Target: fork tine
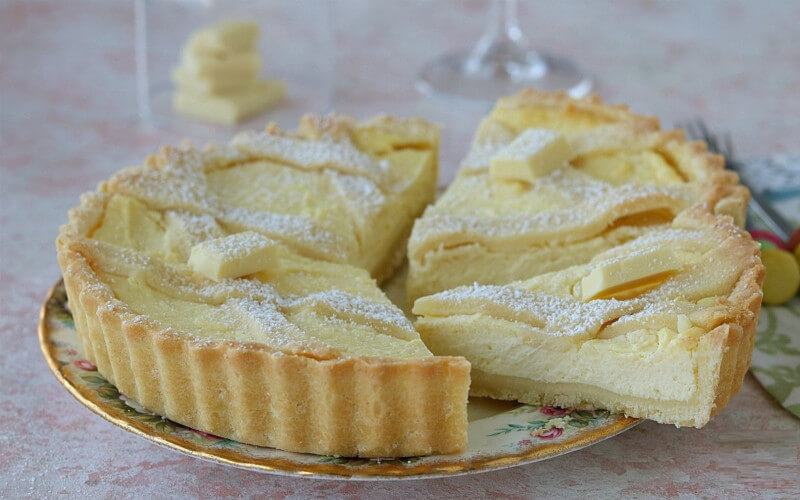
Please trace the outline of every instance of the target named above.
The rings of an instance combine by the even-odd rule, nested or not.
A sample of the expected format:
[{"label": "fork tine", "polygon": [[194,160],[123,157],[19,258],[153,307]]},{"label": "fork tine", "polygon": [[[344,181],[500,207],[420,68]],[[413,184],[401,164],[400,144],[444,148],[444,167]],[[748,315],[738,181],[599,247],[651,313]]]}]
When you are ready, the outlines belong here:
[{"label": "fork tine", "polygon": [[696,119],[696,123],[702,134],[707,137],[711,135],[711,134],[704,121],[700,118]]},{"label": "fork tine", "polygon": [[750,207],[770,228],[775,234],[785,241],[789,239],[792,233],[793,229],[790,225],[779,213],[774,210],[766,200],[746,182],[746,177],[741,175],[741,164],[733,159],[734,149],[731,135],[727,133],[722,133],[717,137],[710,131],[702,119],[695,119],[686,125],[686,129],[689,135],[696,139],[703,139],[707,142],[709,151],[722,155],[725,161],[725,167],[740,174],[740,182],[750,189]]},{"label": "fork tine", "polygon": [[693,123],[693,126],[695,131],[694,140],[700,140],[704,141],[708,143],[710,138],[707,135],[707,129],[705,129],[704,125],[700,119],[696,119]]},{"label": "fork tine", "polygon": [[688,139],[692,140],[697,138],[697,132],[691,120],[685,122],[681,122],[677,125],[684,130]]},{"label": "fork tine", "polygon": [[705,123],[702,119],[698,118],[696,122],[697,127],[700,132],[702,139],[708,143],[710,148],[712,142],[710,136],[710,132]]},{"label": "fork tine", "polygon": [[726,133],[723,137],[724,137],[724,150],[723,154],[729,162],[733,160],[734,156],[734,147],[732,142],[732,138],[730,133]]}]

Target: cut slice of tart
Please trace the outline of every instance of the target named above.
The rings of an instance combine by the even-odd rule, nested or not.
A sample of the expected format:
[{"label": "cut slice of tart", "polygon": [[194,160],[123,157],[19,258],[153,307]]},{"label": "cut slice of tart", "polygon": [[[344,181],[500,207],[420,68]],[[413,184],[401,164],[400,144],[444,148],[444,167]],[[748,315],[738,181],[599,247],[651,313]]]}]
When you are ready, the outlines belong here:
[{"label": "cut slice of tart", "polygon": [[77,331],[88,357],[120,391],[155,412],[183,424],[238,441],[299,452],[366,457],[390,457],[459,452],[466,447],[466,409],[470,365],[462,358],[432,356],[405,315],[386,298],[369,272],[382,277],[394,266],[413,217],[433,194],[436,174],[436,130],[420,121],[403,122],[384,117],[360,124],[339,116],[328,119],[309,117],[291,135],[272,128],[265,134],[245,134],[228,146],[198,151],[192,148],[166,148],[142,166],[126,169],[83,198],[58,236],[58,255]]},{"label": "cut slice of tart", "polygon": [[418,299],[412,311],[420,317],[415,325],[427,346],[437,355],[464,356],[472,365],[471,395],[574,408],[600,408],[680,426],[703,426],[739,389],[750,362],[762,293],[760,287],[764,273],[757,244],[727,216],[709,214],[707,207],[698,205],[679,214],[668,226],[596,254],[586,263],[505,285],[475,285],[460,287]]},{"label": "cut slice of tart", "polygon": [[303,118],[297,131],[287,132],[271,124],[264,133],[248,132],[237,135],[229,145],[209,147],[202,151],[191,147],[165,147],[141,166],[123,169],[99,187],[102,192],[125,194],[161,211],[179,210],[195,214],[213,216],[227,232],[255,231],[280,241],[301,255],[365,268],[379,281],[391,275],[402,260],[406,241],[413,221],[433,199],[437,180],[439,132],[435,126],[418,119],[401,120],[383,115],[360,123],[338,114],[325,117],[309,115]]},{"label": "cut slice of tart", "polygon": [[724,170],[721,157],[709,154],[703,142],[686,142],[681,131],[659,131],[656,118],[635,115],[622,106],[606,106],[596,97],[574,100],[563,94],[547,94],[529,89],[499,100],[490,115],[483,120],[455,179],[442,196],[416,222],[408,245],[409,273],[407,289],[411,299],[466,284],[502,284],[587,262],[596,254],[648,232],[661,230],[681,211],[699,202],[707,205],[713,213],[732,215],[737,224],[743,224],[748,195],[734,173]]}]

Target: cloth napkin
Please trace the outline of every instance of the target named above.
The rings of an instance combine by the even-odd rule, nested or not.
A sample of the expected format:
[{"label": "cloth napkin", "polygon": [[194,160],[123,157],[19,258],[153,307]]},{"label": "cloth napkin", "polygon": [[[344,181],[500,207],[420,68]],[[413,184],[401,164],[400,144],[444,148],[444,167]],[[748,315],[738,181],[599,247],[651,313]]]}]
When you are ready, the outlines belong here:
[{"label": "cloth napkin", "polygon": [[[788,411],[800,419],[800,299],[797,295],[789,303],[779,306],[762,306],[750,371],[761,384]],[[751,159],[743,163],[741,176],[750,186],[764,196],[776,210],[795,226],[800,226],[800,156],[779,155],[771,157]],[[763,221],[751,212],[748,216],[748,229],[767,229]]]}]

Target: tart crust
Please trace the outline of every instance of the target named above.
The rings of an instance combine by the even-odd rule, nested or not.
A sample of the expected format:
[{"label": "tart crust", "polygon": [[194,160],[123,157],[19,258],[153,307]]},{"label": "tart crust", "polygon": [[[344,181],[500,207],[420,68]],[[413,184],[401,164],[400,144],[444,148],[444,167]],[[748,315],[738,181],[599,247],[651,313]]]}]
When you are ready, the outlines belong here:
[{"label": "tart crust", "polygon": [[514,400],[535,405],[551,405],[568,408],[589,409],[602,408],[631,417],[644,418],[678,426],[702,427],[723,408],[740,389],[750,364],[761,301],[760,283],[763,279],[763,267],[759,266],[747,271],[742,277],[731,299],[746,308],[741,312],[703,336],[698,345],[700,359],[698,376],[701,385],[705,390],[690,402],[668,402],[622,395],[598,387],[573,383],[544,383],[524,378],[487,373],[477,368],[471,370],[470,395],[499,399]]},{"label": "tart crust", "polygon": [[[726,242],[728,255],[740,256],[741,273],[731,289],[717,296],[715,304],[690,313],[691,324],[708,329],[699,338],[694,349],[697,371],[693,376],[698,390],[688,400],[674,400],[657,396],[644,397],[616,392],[600,386],[606,381],[567,382],[545,381],[487,371],[473,358],[471,395],[516,401],[537,405],[550,405],[581,409],[603,408],[629,416],[682,426],[702,427],[727,404],[731,397],[739,391],[750,364],[762,297],[761,286],[764,276],[764,267],[760,261],[758,246],[746,233],[735,225],[730,217],[710,214],[705,206],[698,205],[678,215],[679,228],[705,229],[710,237]],[[471,356],[452,346],[447,337],[456,338],[460,333],[458,319],[450,325],[447,316],[440,316],[447,309],[432,309],[431,301],[441,300],[435,295],[417,301],[413,312],[421,315],[416,325],[427,345],[438,354]],[[497,321],[493,334],[498,343],[492,350],[495,356],[502,356],[505,336],[510,334],[502,321]],[[493,309],[504,307],[500,302],[492,302],[472,313],[493,315]],[[649,376],[670,378],[673,374],[654,372]],[[624,355],[618,355],[620,364],[626,363]],[[506,316],[498,309],[499,318]],[[452,314],[467,314],[457,310]],[[615,363],[609,357],[605,363]],[[550,335],[561,335],[557,330]],[[602,335],[603,325],[597,335]],[[436,311],[434,315],[425,314]]]},{"label": "tart crust", "polygon": [[[155,412],[187,426],[238,441],[296,452],[363,457],[395,457],[453,453],[465,450],[467,425],[466,410],[470,364],[460,357],[428,357],[409,359],[370,357],[341,357],[336,349],[276,349],[260,343],[197,338],[190,332],[176,330],[134,310],[116,297],[111,287],[99,277],[82,246],[103,217],[105,206],[119,184],[148,175],[148,169],[163,169],[169,161],[194,158],[194,150],[166,148],[141,167],[128,168],[81,199],[81,205],[70,211],[69,222],[62,227],[57,241],[58,257],[77,331],[88,357],[122,393]],[[383,117],[364,123],[363,130],[380,126],[401,137],[405,129],[412,147],[439,138],[425,122],[410,121],[408,128],[395,119]],[[299,132],[306,135],[334,136],[353,122],[340,116],[330,119],[306,117]],[[402,252],[391,250],[374,270],[381,277],[388,276],[401,261]],[[421,179],[417,198],[422,202],[435,190],[435,168],[432,179]],[[229,161],[239,153],[220,148],[206,151],[216,161]],[[408,232],[400,231],[394,244],[401,249]]]}]

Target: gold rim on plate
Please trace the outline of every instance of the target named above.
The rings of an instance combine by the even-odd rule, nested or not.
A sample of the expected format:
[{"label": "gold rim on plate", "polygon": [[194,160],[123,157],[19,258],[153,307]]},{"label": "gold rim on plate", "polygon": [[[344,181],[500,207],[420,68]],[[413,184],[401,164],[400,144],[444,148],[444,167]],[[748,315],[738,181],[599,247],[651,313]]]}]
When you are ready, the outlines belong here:
[{"label": "gold rim on plate", "polygon": [[[381,479],[414,479],[443,477],[494,470],[530,463],[554,457],[589,446],[614,436],[640,423],[639,419],[624,417],[608,425],[593,429],[588,429],[568,439],[538,445],[532,449],[511,453],[490,455],[466,458],[455,455],[451,459],[421,464],[398,464],[395,460],[360,462],[357,467],[348,464],[326,463],[304,463],[300,461],[277,457],[262,458],[245,456],[235,450],[219,448],[211,449],[205,448],[179,437],[156,433],[147,424],[123,415],[116,415],[117,411],[99,398],[96,392],[77,383],[69,372],[64,370],[56,354],[49,322],[57,293],[63,292],[63,280],[59,280],[50,289],[41,307],[39,316],[38,335],[41,350],[50,369],[56,378],[79,402],[104,419],[126,430],[155,443],[195,457],[231,466],[276,474],[305,477],[372,480]],[[301,458],[309,455],[296,454]]]}]

